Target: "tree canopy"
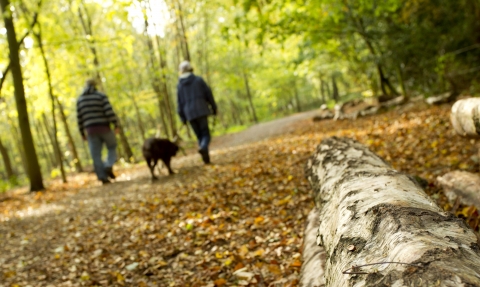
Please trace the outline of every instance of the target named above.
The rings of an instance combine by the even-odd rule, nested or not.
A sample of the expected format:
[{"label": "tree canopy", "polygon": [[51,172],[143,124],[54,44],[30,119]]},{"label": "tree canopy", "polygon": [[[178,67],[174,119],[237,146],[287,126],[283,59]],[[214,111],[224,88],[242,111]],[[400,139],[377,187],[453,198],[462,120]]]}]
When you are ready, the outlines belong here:
[{"label": "tree canopy", "polygon": [[[162,135],[171,137],[179,131],[180,123],[176,113],[177,64],[186,59],[191,61],[197,74],[203,77],[212,88],[220,109],[215,132],[222,133],[259,121],[264,121],[292,113],[358,97],[435,95],[444,92],[460,93],[464,91],[474,93],[478,90],[480,50],[480,5],[478,1],[456,0],[359,1],[305,0],[167,0],[161,1],[139,0],[51,0],[3,0],[7,5],[1,17],[12,16],[16,31],[30,124],[43,172],[57,175],[62,161],[68,170],[82,170],[81,163],[89,159],[77,131],[75,120],[75,102],[86,78],[95,77],[101,80],[101,88],[109,97],[122,123],[121,155],[127,161],[137,159],[142,140],[160,128]],[[5,119],[0,126],[1,142],[14,164],[12,173],[7,166],[2,167],[4,178],[11,177],[10,173],[23,174],[28,162],[19,132],[18,109],[14,103],[15,82],[10,78],[11,66],[9,53],[1,53],[0,58],[0,108]],[[7,29],[0,23],[0,49],[8,52]],[[60,157],[55,157],[55,135]]]}]

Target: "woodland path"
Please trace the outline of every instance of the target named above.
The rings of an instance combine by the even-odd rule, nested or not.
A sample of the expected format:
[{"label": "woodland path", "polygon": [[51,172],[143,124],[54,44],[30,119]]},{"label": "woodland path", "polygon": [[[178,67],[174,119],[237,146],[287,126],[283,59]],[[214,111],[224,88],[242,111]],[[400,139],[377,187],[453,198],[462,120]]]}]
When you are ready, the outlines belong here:
[{"label": "woodland path", "polygon": [[319,110],[313,110],[300,113],[298,113],[282,118],[254,125],[243,131],[237,133],[225,135],[217,138],[214,138],[212,142],[212,149],[221,149],[259,141],[295,131],[298,123],[306,119],[310,119],[319,114]]},{"label": "woodland path", "polygon": [[[118,172],[118,182],[105,186],[98,186],[93,175],[77,175],[68,185],[50,184],[48,192],[37,194],[12,194],[0,196],[0,286],[266,286],[296,286],[301,265],[300,256],[305,219],[313,206],[310,190],[303,171],[305,161],[322,139],[332,136],[347,136],[358,140],[391,163],[396,169],[425,178],[429,183],[427,191],[446,211],[450,208],[443,193],[435,186],[435,177],[455,169],[478,172],[478,166],[472,156],[477,152],[474,142],[457,136],[451,127],[448,119],[450,106],[430,107],[417,105],[406,109],[397,109],[381,114],[352,121],[336,121],[328,120],[315,123],[310,119],[316,112],[308,112],[252,127],[238,134],[214,139],[212,154],[213,166],[203,166],[197,153],[173,159],[172,167],[179,173],[169,178],[164,170],[159,181],[151,183],[146,165],[136,165]],[[468,207],[460,206],[456,214],[464,212]],[[233,273],[240,268],[244,271],[238,275]],[[478,214],[469,220],[476,221]]]},{"label": "woodland path", "polygon": [[[316,111],[294,114],[288,117],[256,125],[236,134],[215,138],[212,145],[212,155],[215,165],[206,167],[202,165],[197,154],[174,158],[172,166],[179,171],[174,177],[161,176],[159,181],[151,184],[148,169],[142,165],[120,171],[117,182],[106,186],[98,186],[93,175],[72,177],[68,180],[78,183],[79,188],[71,187],[72,183],[66,186],[52,187],[59,194],[54,194],[50,191],[40,195],[26,194],[3,198],[4,207],[11,207],[0,213],[0,263],[7,271],[3,274],[5,281],[23,286],[40,278],[39,286],[48,286],[48,282],[55,282],[54,285],[63,284],[67,286],[90,282],[91,277],[104,278],[101,274],[93,274],[89,271],[82,275],[82,271],[75,268],[66,270],[56,264],[56,260],[63,260],[64,254],[74,251],[76,255],[68,259],[70,267],[89,263],[87,259],[76,262],[73,257],[83,258],[76,253],[86,253],[87,257],[92,258],[91,252],[105,249],[110,244],[101,241],[91,245],[85,239],[91,236],[98,236],[116,241],[117,239],[109,237],[109,227],[100,232],[101,226],[96,226],[99,221],[114,222],[125,220],[129,215],[132,202],[136,207],[149,203],[146,197],[158,202],[158,198],[171,198],[172,194],[156,195],[159,190],[178,190],[183,184],[195,186],[196,179],[203,177],[214,176],[222,169],[227,170],[235,169],[252,159],[245,158],[242,145],[259,141],[294,131],[296,124],[313,116]],[[95,279],[100,285],[113,284],[110,272],[107,280]],[[119,270],[116,283],[121,284],[127,279]],[[125,207],[125,203],[130,207],[119,213],[115,206]],[[117,234],[119,240],[125,240],[126,235]],[[44,261],[53,261],[50,269]],[[297,233],[301,236],[302,227],[299,226]],[[117,246],[116,250],[120,251],[126,247]],[[119,256],[117,265],[123,261]],[[233,159],[225,154],[234,154]],[[97,266],[91,269],[103,269]],[[211,206],[211,199],[206,207]],[[187,188],[189,193],[193,188]],[[16,201],[21,201],[15,207]]]}]

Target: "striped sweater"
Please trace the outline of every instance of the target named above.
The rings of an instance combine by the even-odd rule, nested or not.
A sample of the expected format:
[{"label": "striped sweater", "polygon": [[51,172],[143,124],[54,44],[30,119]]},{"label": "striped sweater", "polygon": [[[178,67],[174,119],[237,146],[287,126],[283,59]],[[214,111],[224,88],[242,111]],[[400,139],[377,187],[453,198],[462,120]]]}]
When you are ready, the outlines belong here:
[{"label": "striped sweater", "polygon": [[77,115],[78,127],[81,133],[84,137],[85,133],[85,129],[93,127],[102,126],[109,127],[111,122],[116,127],[118,123],[116,115],[113,110],[111,105],[106,95],[95,90],[91,90],[89,89],[80,96],[77,100]]}]

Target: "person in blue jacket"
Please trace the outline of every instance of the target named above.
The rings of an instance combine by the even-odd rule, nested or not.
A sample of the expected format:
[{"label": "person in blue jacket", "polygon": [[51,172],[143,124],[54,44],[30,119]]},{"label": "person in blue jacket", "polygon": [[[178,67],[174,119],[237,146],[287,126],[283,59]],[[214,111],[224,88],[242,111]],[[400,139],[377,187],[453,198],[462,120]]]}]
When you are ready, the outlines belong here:
[{"label": "person in blue jacket", "polygon": [[177,87],[177,101],[178,113],[184,125],[188,121],[194,132],[197,138],[199,147],[198,151],[201,155],[202,159],[205,164],[210,164],[209,149],[209,145],[211,138],[208,122],[208,115],[217,115],[217,107],[211,89],[202,78],[193,74],[193,69],[189,61],[183,61],[179,66],[180,77]]}]

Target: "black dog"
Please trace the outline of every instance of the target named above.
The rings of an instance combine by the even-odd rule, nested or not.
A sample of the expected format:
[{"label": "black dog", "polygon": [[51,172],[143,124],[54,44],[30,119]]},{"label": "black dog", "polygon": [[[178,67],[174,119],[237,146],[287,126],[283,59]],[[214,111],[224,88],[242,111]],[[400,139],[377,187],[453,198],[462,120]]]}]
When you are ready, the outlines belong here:
[{"label": "black dog", "polygon": [[157,178],[154,174],[154,169],[157,164],[158,160],[161,159],[167,167],[170,175],[174,173],[170,166],[170,162],[172,157],[176,155],[177,151],[179,150],[179,146],[175,143],[167,139],[154,138],[146,139],[143,145],[142,150],[143,155],[151,172],[152,180],[157,179]]}]

